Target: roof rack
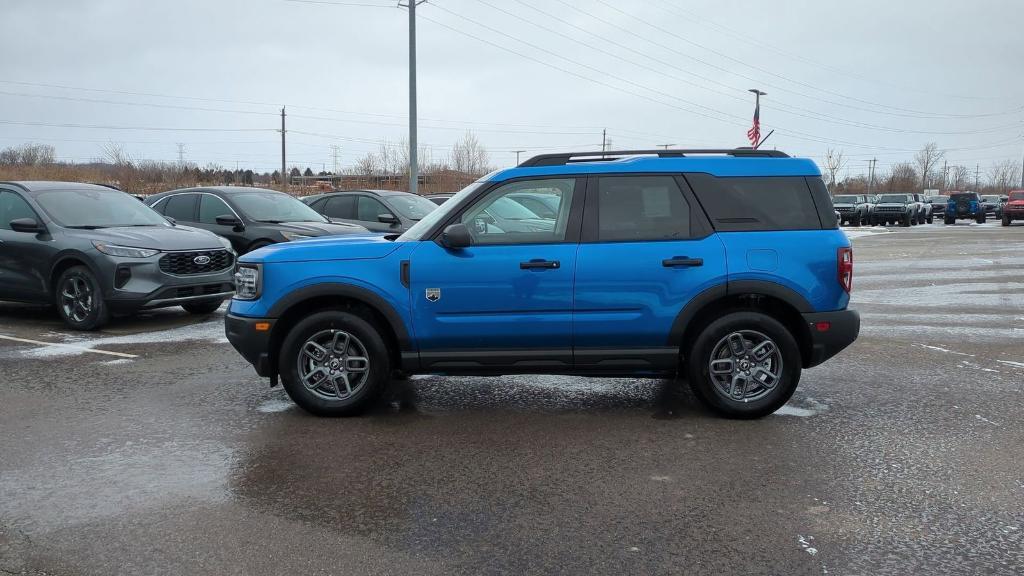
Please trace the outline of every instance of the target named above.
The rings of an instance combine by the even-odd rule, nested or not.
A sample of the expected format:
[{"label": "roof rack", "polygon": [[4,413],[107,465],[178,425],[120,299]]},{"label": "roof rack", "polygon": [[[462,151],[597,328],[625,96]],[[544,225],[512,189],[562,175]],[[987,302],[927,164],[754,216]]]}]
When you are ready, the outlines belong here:
[{"label": "roof rack", "polygon": [[750,148],[737,148],[733,149],[672,149],[603,151],[541,154],[530,158],[521,163],[518,167],[555,166],[573,163],[614,160],[622,157],[642,155],[655,155],[659,157],[685,157],[689,155],[727,155],[741,157],[761,157],[788,158],[789,156],[783,152],[775,150],[762,150]]}]

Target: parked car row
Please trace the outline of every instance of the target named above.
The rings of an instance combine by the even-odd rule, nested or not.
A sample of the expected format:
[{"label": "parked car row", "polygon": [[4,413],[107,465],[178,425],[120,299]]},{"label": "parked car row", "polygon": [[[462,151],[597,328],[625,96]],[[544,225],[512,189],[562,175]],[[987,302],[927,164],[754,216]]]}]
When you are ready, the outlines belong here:
[{"label": "parked car row", "polygon": [[243,187],[207,187],[173,190],[141,199],[108,186],[68,182],[0,182],[0,300],[53,304],[63,321],[74,329],[91,330],[104,325],[112,315],[127,315],[145,309],[178,306],[193,314],[210,314],[235,292],[234,275],[237,256],[276,243],[322,236],[368,233],[367,227],[328,219],[291,195],[266,189]]},{"label": "parked car row", "polygon": [[865,225],[899,225],[907,227],[918,224],[933,223],[935,218],[941,218],[944,224],[951,224],[960,219],[971,219],[983,224],[990,217],[1002,220],[1007,227],[1017,216],[1005,217],[1004,210],[1013,195],[1023,191],[1015,191],[1008,195],[979,195],[973,192],[952,192],[947,195],[926,196],[918,193],[902,193],[875,195],[853,194],[835,196],[833,200],[837,220],[840,225],[860,226]]}]

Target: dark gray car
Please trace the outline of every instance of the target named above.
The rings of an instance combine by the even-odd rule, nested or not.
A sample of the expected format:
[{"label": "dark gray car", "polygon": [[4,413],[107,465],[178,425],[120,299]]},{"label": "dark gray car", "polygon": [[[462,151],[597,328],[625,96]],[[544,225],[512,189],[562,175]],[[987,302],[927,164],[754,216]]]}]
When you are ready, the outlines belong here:
[{"label": "dark gray car", "polygon": [[229,240],[238,254],[243,254],[274,243],[325,236],[364,233],[368,230],[361,226],[330,221],[289,194],[261,188],[245,187],[200,187],[174,190],[150,196],[144,201],[158,212],[190,226],[205,229]]},{"label": "dark gray car", "polygon": [[180,305],[190,313],[203,314],[214,312],[234,291],[233,278],[235,255],[228,242],[206,231],[175,225],[130,195],[107,187],[69,182],[0,182],[0,299],[55,304],[62,319],[73,328],[87,330],[98,328],[112,315],[144,309]]},{"label": "dark gray car", "polygon": [[435,209],[437,205],[425,197],[401,191],[375,190],[356,190],[327,193],[308,197],[302,200],[318,212],[333,220],[357,224],[375,232],[394,233],[402,233]]}]

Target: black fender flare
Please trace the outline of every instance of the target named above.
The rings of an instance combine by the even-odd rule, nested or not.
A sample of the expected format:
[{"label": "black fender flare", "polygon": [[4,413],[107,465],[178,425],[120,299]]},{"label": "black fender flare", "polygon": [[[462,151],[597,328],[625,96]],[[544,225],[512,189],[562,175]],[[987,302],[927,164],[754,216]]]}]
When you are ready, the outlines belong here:
[{"label": "black fender flare", "polygon": [[755,295],[770,296],[788,304],[801,314],[814,312],[813,308],[805,298],[794,290],[776,282],[761,280],[739,280],[716,285],[706,289],[698,294],[687,303],[676,317],[671,328],[668,345],[679,348],[683,343],[683,337],[692,320],[707,306],[718,300],[731,296]]},{"label": "black fender flare", "polygon": [[289,309],[307,300],[320,297],[330,296],[353,299],[361,301],[372,307],[382,314],[394,332],[399,345],[400,351],[411,351],[415,350],[404,321],[392,305],[379,295],[367,289],[343,283],[329,282],[310,285],[294,291],[279,299],[269,310],[267,316],[271,318],[279,318]]},{"label": "black fender flare", "polygon": [[46,281],[47,292],[52,295],[56,289],[55,283],[57,279],[54,277],[54,273],[61,265],[70,260],[74,260],[79,262],[90,270],[96,277],[103,288],[103,280],[100,272],[95,265],[91,257],[84,253],[74,250],[67,250],[58,254],[53,260],[49,268],[48,274]]}]

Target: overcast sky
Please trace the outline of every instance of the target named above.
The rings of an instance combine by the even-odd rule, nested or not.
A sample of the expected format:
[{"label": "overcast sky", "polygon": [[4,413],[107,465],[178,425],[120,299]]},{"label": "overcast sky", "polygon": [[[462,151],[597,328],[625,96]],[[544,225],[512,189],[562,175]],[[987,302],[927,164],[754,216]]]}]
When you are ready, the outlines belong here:
[{"label": "overcast sky", "polygon": [[[873,155],[883,170],[932,140],[941,145],[951,162],[984,168],[994,160],[1021,157],[1024,145],[1024,44],[1020,33],[1024,4],[1019,0],[780,1],[701,0],[432,0],[418,7],[420,140],[439,159],[468,128],[488,147],[494,166],[513,165],[516,149],[531,152],[600,148],[603,127],[616,148],[647,148],[663,144],[692,147],[746,146],[755,86],[769,93],[762,101],[762,134],[777,130],[766,145],[820,160],[827,147],[842,149],[851,160],[849,172],[862,173]],[[187,161],[270,171],[280,164],[279,109],[288,106],[289,165],[332,168],[331,144],[340,146],[340,164],[349,165],[385,139],[395,142],[407,135],[407,12],[384,0],[326,0],[322,3],[259,0],[0,0],[0,147],[31,141],[53,144],[60,158],[84,162],[97,157],[104,142],[121,142],[135,158],[174,161],[183,142]]]}]

